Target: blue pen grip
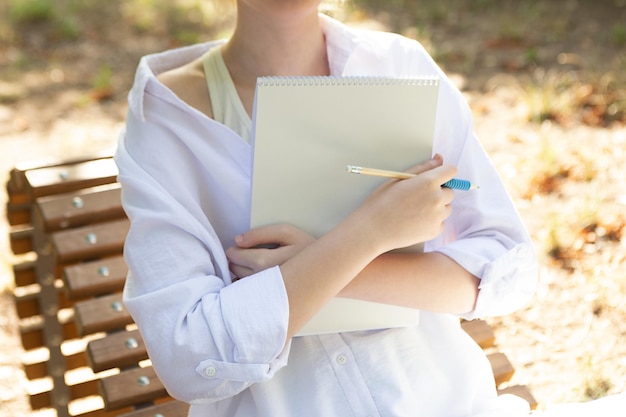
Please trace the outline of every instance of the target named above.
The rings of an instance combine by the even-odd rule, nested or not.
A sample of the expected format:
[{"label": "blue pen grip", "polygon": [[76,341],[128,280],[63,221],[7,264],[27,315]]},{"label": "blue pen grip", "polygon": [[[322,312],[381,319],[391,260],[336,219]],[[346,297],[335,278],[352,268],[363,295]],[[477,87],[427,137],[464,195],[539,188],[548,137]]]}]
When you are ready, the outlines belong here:
[{"label": "blue pen grip", "polygon": [[466,191],[470,189],[471,185],[471,182],[466,180],[458,179],[454,178],[442,184],[442,186],[447,188]]}]

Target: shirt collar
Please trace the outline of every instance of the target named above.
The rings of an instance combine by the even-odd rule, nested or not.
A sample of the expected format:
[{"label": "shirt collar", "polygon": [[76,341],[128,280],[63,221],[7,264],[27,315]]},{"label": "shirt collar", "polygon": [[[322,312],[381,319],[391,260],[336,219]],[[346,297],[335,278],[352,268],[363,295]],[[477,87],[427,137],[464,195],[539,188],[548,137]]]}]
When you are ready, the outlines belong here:
[{"label": "shirt collar", "polygon": [[149,88],[151,93],[155,94],[168,101],[178,100],[172,91],[156,81],[156,76],[165,71],[178,67],[191,61],[197,58],[213,47],[223,44],[226,40],[218,40],[147,55],[142,57],[135,75],[134,83],[129,93],[128,99],[129,103],[129,108],[140,120],[145,121],[144,108],[144,100],[146,89]]},{"label": "shirt collar", "polygon": [[353,75],[372,75],[379,74],[381,60],[385,57],[384,50],[376,46],[370,36],[364,36],[365,31],[351,28],[340,22],[325,15],[320,15],[322,25],[326,38],[328,55],[331,68],[331,74],[344,76]]}]

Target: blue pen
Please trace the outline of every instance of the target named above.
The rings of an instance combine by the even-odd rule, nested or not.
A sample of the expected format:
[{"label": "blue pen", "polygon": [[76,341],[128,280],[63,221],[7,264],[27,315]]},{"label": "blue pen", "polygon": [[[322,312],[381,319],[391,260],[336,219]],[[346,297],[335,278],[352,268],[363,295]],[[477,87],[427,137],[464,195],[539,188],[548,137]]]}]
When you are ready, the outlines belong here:
[{"label": "blue pen", "polygon": [[[417,175],[415,174],[404,172],[391,171],[350,165],[347,165],[346,170],[351,173],[383,177],[399,179],[408,179]],[[447,188],[466,191],[480,188],[467,180],[454,178],[441,185]]]}]

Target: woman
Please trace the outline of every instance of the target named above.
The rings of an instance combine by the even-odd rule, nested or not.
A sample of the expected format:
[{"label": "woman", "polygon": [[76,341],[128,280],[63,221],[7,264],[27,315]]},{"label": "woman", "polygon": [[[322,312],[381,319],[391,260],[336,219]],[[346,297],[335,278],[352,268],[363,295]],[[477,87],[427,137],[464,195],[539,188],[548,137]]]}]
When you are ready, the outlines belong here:
[{"label": "woman", "polygon": [[[129,99],[128,121],[117,154],[124,206],[132,222],[124,251],[130,269],[124,300],[140,329],[157,373],[172,396],[191,403],[190,416],[482,416],[527,413],[527,405],[497,398],[490,367],[482,352],[459,327],[459,316],[467,318],[508,313],[527,303],[536,286],[536,261],[528,235],[499,178],[472,131],[471,113],[462,97],[418,43],[396,35],[354,30],[318,13],[319,0],[237,0],[237,23],[231,38],[143,57]],[[436,75],[442,78],[432,159],[414,167],[415,179],[386,182],[338,226],[317,240],[290,225],[277,225],[248,230],[252,151],[249,142],[256,78],[271,75],[390,75],[399,76]],[[294,337],[302,326],[332,298],[338,295],[422,309],[419,325],[403,328],[302,337]],[[458,174],[481,185],[480,192],[457,193],[440,185]],[[400,255],[388,251],[425,241],[424,254]],[[274,249],[262,249],[265,244],[279,245]]]}]

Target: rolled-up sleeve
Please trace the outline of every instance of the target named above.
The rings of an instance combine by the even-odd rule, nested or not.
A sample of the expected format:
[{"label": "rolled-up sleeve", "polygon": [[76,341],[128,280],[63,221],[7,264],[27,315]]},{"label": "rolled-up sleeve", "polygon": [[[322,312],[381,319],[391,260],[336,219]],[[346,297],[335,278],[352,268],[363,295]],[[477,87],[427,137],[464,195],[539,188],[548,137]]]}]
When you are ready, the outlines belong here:
[{"label": "rolled-up sleeve", "polygon": [[538,274],[537,260],[531,239],[513,202],[503,184],[495,167],[479,142],[474,132],[471,111],[456,89],[443,82],[438,109],[438,121],[434,151],[443,154],[445,162],[455,164],[458,169],[458,176],[470,180],[479,186],[478,190],[464,191],[455,191],[455,198],[452,205],[453,213],[446,223],[443,235],[426,244],[426,249],[442,253],[454,260],[471,273],[480,279],[478,295],[474,310],[461,316],[467,319],[508,314],[526,305],[536,290]]},{"label": "rolled-up sleeve", "polygon": [[[284,288],[277,267],[231,285],[216,292],[212,286],[210,277],[198,278],[146,294],[134,296],[132,285],[127,286],[124,299],[127,308],[135,319],[148,347],[150,356],[158,376],[172,396],[188,403],[212,402],[235,395],[254,383],[260,383],[272,378],[275,372],[286,365],[290,344],[285,344],[286,326],[276,325],[277,319],[287,315]],[[128,282],[134,282],[132,273]],[[269,298],[275,302],[268,303]]]},{"label": "rolled-up sleeve", "polygon": [[520,243],[508,249],[504,248],[496,248],[490,257],[473,256],[472,245],[491,246],[488,239],[475,238],[465,240],[461,244],[449,245],[437,250],[456,261],[480,279],[478,296],[474,310],[460,316],[469,320],[476,318],[509,314],[521,308],[529,302],[536,289],[536,283],[537,267],[532,246],[527,243]]}]

